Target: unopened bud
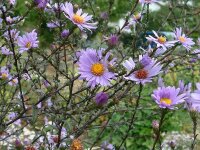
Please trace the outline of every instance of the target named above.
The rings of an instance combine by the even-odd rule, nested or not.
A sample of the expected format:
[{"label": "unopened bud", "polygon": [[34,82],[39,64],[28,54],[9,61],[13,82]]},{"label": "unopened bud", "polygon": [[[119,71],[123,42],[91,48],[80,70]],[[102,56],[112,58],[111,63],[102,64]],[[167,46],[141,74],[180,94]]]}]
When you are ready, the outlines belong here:
[{"label": "unopened bud", "polygon": [[159,128],[159,122],[157,120],[153,120],[152,122],[152,126],[154,130],[158,130]]}]

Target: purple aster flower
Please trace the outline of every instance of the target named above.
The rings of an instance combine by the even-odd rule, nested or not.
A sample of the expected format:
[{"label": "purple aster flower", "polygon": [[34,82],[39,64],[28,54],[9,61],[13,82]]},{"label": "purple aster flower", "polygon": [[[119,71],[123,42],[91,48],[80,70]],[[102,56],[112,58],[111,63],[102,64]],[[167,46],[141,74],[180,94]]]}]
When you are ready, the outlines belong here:
[{"label": "purple aster flower", "polygon": [[[19,35],[20,32],[15,29],[12,29],[11,31],[10,29],[11,37],[14,41],[17,41],[17,39]],[[10,40],[10,38],[7,30],[3,35],[7,40]]]},{"label": "purple aster flower", "polygon": [[106,141],[104,141],[101,146],[101,150],[115,150],[115,147],[111,144]]},{"label": "purple aster flower", "polygon": [[197,43],[200,47],[200,38],[197,39]]},{"label": "purple aster flower", "polygon": [[196,54],[197,54],[197,56],[200,60],[200,49],[196,49],[191,53]]},{"label": "purple aster flower", "polygon": [[158,104],[160,108],[163,108],[174,109],[175,104],[176,105],[184,102],[186,98],[187,98],[185,93],[181,94],[180,93],[180,89],[178,88],[173,87],[167,86],[169,87],[157,87],[159,88],[153,91],[152,97],[157,104]]},{"label": "purple aster flower", "polygon": [[184,34],[182,34],[182,28],[176,28],[174,32],[174,36],[176,40],[179,40],[177,41],[183,45],[181,46],[183,46],[188,50],[190,50],[192,45],[196,44],[191,40],[193,39],[189,38]]},{"label": "purple aster flower", "polygon": [[111,84],[110,83],[111,79],[115,78],[115,73],[109,71],[108,68],[109,64],[113,61],[111,59],[110,63],[108,59],[110,55],[108,52],[104,58],[103,53],[102,55],[103,50],[97,50],[88,48],[84,51],[81,51],[81,55],[78,62],[79,67],[78,69],[81,76],[80,77],[81,79],[85,79],[88,81],[88,85],[92,87],[99,84],[102,86],[106,86]]},{"label": "purple aster flower", "polygon": [[119,36],[116,35],[116,34],[112,34],[108,37],[103,37],[106,39],[104,40],[108,42],[108,45],[112,46],[116,46],[119,42]]},{"label": "purple aster flower", "polygon": [[38,46],[39,41],[38,40],[37,34],[34,29],[33,31],[25,34],[26,35],[20,36],[18,38],[18,46],[20,47],[19,49],[19,53],[24,53],[22,52],[27,51],[32,48],[37,48]]},{"label": "purple aster flower", "polygon": [[140,0],[138,1],[142,4],[149,4],[154,3],[159,1],[157,0]]},{"label": "purple aster flower", "polygon": [[48,23],[47,22],[47,27],[50,28],[55,28],[60,27],[60,22],[56,21],[52,21]]},{"label": "purple aster flower", "polygon": [[10,82],[8,84],[12,86],[16,86],[18,83],[18,79],[19,78],[10,76],[9,79]]},{"label": "purple aster flower", "polygon": [[62,39],[63,38],[66,38],[69,34],[69,30],[64,29],[61,34]]},{"label": "purple aster flower", "polygon": [[[17,116],[17,114],[13,112],[11,112],[8,116],[9,119],[12,120],[16,118]],[[17,125],[21,125],[21,120],[19,119],[15,121],[14,124]]]},{"label": "purple aster flower", "polygon": [[153,36],[149,35],[149,37],[146,37],[146,39],[152,42],[155,42],[157,44],[157,48],[162,48],[163,50],[167,50],[166,49],[174,46],[174,44],[178,41],[167,41],[166,37],[162,36],[159,36],[154,30],[153,32],[156,37],[155,39]]},{"label": "purple aster flower", "polygon": [[8,0],[9,4],[11,5],[15,5],[16,1],[17,0]]},{"label": "purple aster flower", "polygon": [[[141,84],[145,84],[147,82],[151,82],[152,78],[153,77],[157,75],[161,72],[162,65],[158,62],[157,64],[156,61],[152,59],[152,62],[145,66],[142,66],[139,68],[129,75],[128,76],[126,75],[123,77],[126,79],[134,81],[138,84],[141,83]],[[135,66],[135,64],[131,58],[130,59],[125,61],[123,64],[123,65],[129,72],[133,70]]]},{"label": "purple aster flower", "polygon": [[48,0],[34,0],[34,2],[37,6],[39,8],[44,9],[46,7]]},{"label": "purple aster flower", "polygon": [[108,99],[108,94],[107,94],[103,92],[98,92],[100,93],[96,94],[95,99],[96,104],[99,105],[103,105],[107,103]]},{"label": "purple aster flower", "polygon": [[143,67],[144,65],[144,67],[152,63],[153,62],[152,58],[147,55],[149,54],[145,54],[145,55],[142,56],[142,55],[139,56],[139,60]]},{"label": "purple aster flower", "polygon": [[0,78],[4,79],[5,80],[9,78],[10,77],[9,70],[7,67],[3,66],[2,68],[1,66],[0,74]]},{"label": "purple aster flower", "polygon": [[127,27],[127,28],[131,28],[130,27],[135,25],[136,23],[140,22],[140,21],[142,18],[142,13],[137,13],[135,14],[131,17],[131,18]]},{"label": "purple aster flower", "polygon": [[15,147],[18,148],[22,148],[22,144],[20,140],[18,139],[16,139],[14,143]]},{"label": "purple aster flower", "polygon": [[196,86],[197,90],[195,90],[192,94],[191,92],[191,96],[187,101],[188,109],[191,110],[198,110],[196,111],[200,112],[200,83],[196,83]]},{"label": "purple aster flower", "polygon": [[1,53],[4,55],[12,55],[14,53],[12,52],[5,46],[4,45],[1,49]]},{"label": "purple aster flower", "polygon": [[109,17],[107,12],[102,12],[100,15],[100,16],[103,20],[107,20]]},{"label": "purple aster flower", "polygon": [[82,30],[87,29],[91,31],[91,29],[95,29],[97,28],[96,25],[98,23],[94,23],[88,22],[92,19],[92,15],[87,16],[89,15],[87,13],[83,13],[82,10],[83,9],[78,9],[76,13],[74,13],[73,6],[71,3],[65,2],[67,3],[63,4],[62,9],[64,11],[64,15],[76,25],[81,29],[79,30]]},{"label": "purple aster flower", "polygon": [[191,85],[192,87],[191,83],[185,85],[183,81],[181,80],[179,80],[179,82],[178,86],[180,89],[180,93],[183,94],[181,93],[186,93],[186,95],[190,95],[191,89]]},{"label": "purple aster flower", "polygon": [[50,97],[47,101],[47,106],[50,107],[54,104],[52,102],[51,99]]},{"label": "purple aster flower", "polygon": [[153,120],[152,123],[152,128],[156,130],[159,129],[159,122],[157,120]]}]

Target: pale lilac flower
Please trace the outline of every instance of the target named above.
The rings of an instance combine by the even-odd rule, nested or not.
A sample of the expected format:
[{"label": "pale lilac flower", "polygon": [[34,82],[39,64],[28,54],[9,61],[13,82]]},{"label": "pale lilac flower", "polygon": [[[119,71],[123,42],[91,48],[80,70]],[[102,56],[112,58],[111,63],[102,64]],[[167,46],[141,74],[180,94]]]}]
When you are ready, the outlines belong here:
[{"label": "pale lilac flower", "polygon": [[102,86],[106,86],[110,85],[110,81],[114,78],[115,78],[115,73],[109,71],[108,68],[109,65],[112,60],[109,63],[108,57],[109,59],[110,53],[107,53],[105,57],[103,55],[103,50],[97,50],[88,48],[84,51],[81,51],[81,55],[79,58],[78,65],[79,65],[78,69],[81,76],[79,77],[82,79],[84,79],[89,82],[88,83],[89,86],[94,87],[99,84]]},{"label": "pale lilac flower", "polygon": [[[17,116],[17,114],[13,112],[11,112],[11,114],[10,112],[8,116],[9,120],[12,120],[16,118]],[[15,121],[14,124],[17,125],[21,125],[21,120],[19,119]]]},{"label": "pale lilac flower", "polygon": [[4,67],[1,67],[0,74],[0,78],[4,79],[5,80],[9,78],[10,77],[9,70],[6,66],[2,66]]},{"label": "pale lilac flower", "polygon": [[191,96],[187,101],[188,107],[190,110],[194,110],[193,109],[198,111],[199,113],[200,111],[200,83],[196,83],[196,86],[197,90],[195,90],[192,94],[191,92]]},{"label": "pale lilac flower", "polygon": [[144,54],[146,55],[141,56],[143,55],[139,55],[139,61],[143,67],[147,66],[153,62],[152,58],[147,55],[149,54]]},{"label": "pale lilac flower", "polygon": [[149,4],[154,3],[159,1],[157,0],[140,0],[138,1],[142,4]]},{"label": "pale lilac flower", "polygon": [[56,21],[52,21],[48,23],[47,22],[47,27],[50,28],[55,28],[60,27],[60,22]]},{"label": "pale lilac flower", "polygon": [[108,37],[104,36],[105,42],[106,40],[109,46],[116,46],[119,42],[119,36],[115,34],[112,34]]},{"label": "pale lilac flower", "polygon": [[12,52],[5,46],[4,45],[1,49],[1,53],[4,55],[12,55],[14,53]]},{"label": "pale lilac flower", "polygon": [[34,2],[37,6],[39,8],[44,9],[46,7],[48,0],[34,0]]},{"label": "pale lilac flower", "polygon": [[47,101],[47,105],[48,107],[52,107],[53,105],[52,100],[51,102],[51,98],[50,97]]},{"label": "pale lilac flower", "polygon": [[19,78],[10,76],[9,79],[9,83],[8,84],[12,86],[16,86],[18,83],[18,79]]},{"label": "pale lilac flower", "polygon": [[115,150],[115,147],[111,144],[106,141],[104,141],[101,146],[101,150]]},{"label": "pale lilac flower", "polygon": [[9,4],[11,5],[15,5],[16,1],[17,0],[8,0]]},{"label": "pale lilac flower", "polygon": [[200,47],[200,38],[197,39],[197,43]]},{"label": "pale lilac flower", "polygon": [[[13,30],[10,30],[11,38],[15,41],[17,41],[17,39],[19,35],[20,32],[15,29],[11,29]],[[7,30],[3,35],[7,40],[10,40],[9,34]]]},{"label": "pale lilac flower", "polygon": [[197,56],[200,60],[200,49],[196,49],[191,53],[196,54],[197,54]]},{"label": "pale lilac flower", "polygon": [[159,130],[159,122],[157,120],[153,120],[152,123],[152,128],[157,130],[158,128]]},{"label": "pale lilac flower", "polygon": [[95,97],[95,101],[97,105],[103,105],[107,103],[108,99],[109,98],[107,93],[103,92],[98,92],[100,93],[97,93]]},{"label": "pale lilac flower", "polygon": [[135,14],[131,17],[131,18],[129,22],[128,27],[129,29],[132,25],[133,27],[136,23],[140,22],[141,18],[142,20],[142,13],[137,13]]},{"label": "pale lilac flower", "polygon": [[174,32],[174,36],[176,40],[179,40],[177,41],[183,45],[181,46],[183,46],[188,50],[192,49],[191,48],[191,46],[193,46],[195,44],[192,39],[187,37],[183,32],[182,34],[182,28],[176,28]]},{"label": "pale lilac flower", "polygon": [[164,50],[168,50],[166,49],[174,46],[174,44],[178,41],[167,41],[166,37],[162,36],[159,36],[154,30],[153,32],[156,37],[155,39],[153,36],[149,35],[150,36],[145,38],[151,42],[155,42],[157,44],[157,48],[162,48]]},{"label": "pale lilac flower", "polygon": [[180,89],[178,88],[173,87],[167,86],[169,87],[158,87],[158,89],[154,90],[152,96],[152,97],[157,104],[158,104],[160,108],[163,108],[174,109],[175,105],[179,104],[184,102],[186,98],[187,98],[185,93],[181,94],[180,93]]},{"label": "pale lilac flower", "polygon": [[2,24],[3,20],[4,19],[0,18],[0,26]]},{"label": "pale lilac flower", "polygon": [[94,23],[88,22],[92,20],[92,15],[88,15],[87,13],[83,13],[82,10],[83,9],[78,9],[76,13],[74,13],[73,5],[71,3],[67,2],[64,5],[63,3],[62,10],[64,11],[64,15],[76,25],[81,29],[79,30],[82,30],[87,29],[91,31],[91,29],[95,29],[97,28],[96,25],[98,23]]},{"label": "pale lilac flower", "polygon": [[166,52],[167,49],[159,48],[158,47],[155,53],[155,56],[160,56],[161,55],[165,52]]},{"label": "pale lilac flower", "polygon": [[186,95],[190,95],[192,85],[190,84],[192,83],[184,84],[183,80],[179,80],[179,82],[178,86],[180,89],[180,93],[183,94],[181,93],[186,93]]},{"label": "pale lilac flower", "polygon": [[22,74],[23,79],[29,81],[31,78],[29,74],[27,73],[23,73],[25,74]]},{"label": "pale lilac flower", "polygon": [[165,85],[163,81],[163,79],[164,78],[160,77],[158,79],[158,86],[160,87],[164,87]]},{"label": "pale lilac flower", "polygon": [[69,30],[64,29],[61,34],[62,39],[63,38],[66,38],[69,34]]},{"label": "pale lilac flower", "polygon": [[107,12],[102,12],[100,15],[100,16],[103,20],[107,20],[109,17]]},{"label": "pale lilac flower", "polygon": [[38,40],[37,34],[34,29],[33,31],[25,34],[26,35],[20,36],[18,38],[18,46],[20,47],[19,49],[19,53],[24,53],[22,52],[27,51],[32,48],[37,48],[38,46],[39,41]]},{"label": "pale lilac flower", "polygon": [[[134,70],[135,64],[131,58],[130,59],[125,61],[123,64],[123,66],[127,69],[128,73],[129,74],[124,76],[125,79],[135,81],[137,84],[142,83],[140,84],[145,84],[147,82],[151,82],[152,78],[157,75],[161,72],[162,65],[158,62],[158,63],[154,60],[152,58],[151,62],[148,63],[150,64],[145,64],[148,62],[146,62],[140,66],[140,68],[135,69],[133,73],[130,74],[129,72]],[[142,58],[139,59],[142,60]],[[146,57],[145,55],[144,57]]]}]

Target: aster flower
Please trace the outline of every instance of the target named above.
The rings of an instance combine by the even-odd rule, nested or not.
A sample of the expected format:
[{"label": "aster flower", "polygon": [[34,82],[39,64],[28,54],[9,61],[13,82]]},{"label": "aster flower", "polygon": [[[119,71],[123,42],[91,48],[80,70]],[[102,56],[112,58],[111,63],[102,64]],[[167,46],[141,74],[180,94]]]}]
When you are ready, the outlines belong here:
[{"label": "aster flower", "polygon": [[97,105],[103,105],[107,103],[108,99],[108,94],[107,94],[104,92],[100,92],[98,93],[97,93],[95,97],[95,101]]},{"label": "aster flower", "polygon": [[8,0],[9,4],[11,5],[15,5],[16,1],[17,0]]},{"label": "aster flower", "polygon": [[60,22],[56,21],[50,21],[52,22],[48,22],[47,25],[48,28],[55,28],[60,27]]},{"label": "aster flower", "polygon": [[200,83],[196,83],[196,86],[197,90],[195,90],[192,94],[191,92],[191,96],[187,101],[187,105],[190,110],[193,109],[198,111],[199,113],[200,111]]},{"label": "aster flower", "polygon": [[[17,39],[19,35],[20,32],[15,29],[11,29],[13,30],[10,30],[11,38],[15,41],[17,41]],[[10,40],[10,38],[7,30],[3,35],[7,40]]]},{"label": "aster flower", "polygon": [[12,52],[5,46],[4,45],[1,49],[1,53],[4,55],[12,55],[14,53]]},{"label": "aster flower", "polygon": [[3,66],[2,68],[1,66],[0,74],[0,78],[4,79],[5,80],[9,78],[10,77],[9,70],[7,67]]},{"label": "aster flower", "polygon": [[16,86],[18,83],[18,78],[16,77],[12,78],[14,77],[10,76],[9,79],[10,82],[8,84],[12,86]]},{"label": "aster flower", "polygon": [[96,28],[96,23],[91,23],[88,21],[92,20],[92,15],[88,15],[87,13],[83,13],[82,10],[83,9],[78,9],[76,13],[74,13],[73,6],[71,3],[65,2],[67,3],[63,4],[62,9],[64,11],[64,15],[76,25],[81,29],[79,30],[82,30],[87,29],[91,31],[91,29],[96,29],[97,27]]},{"label": "aster flower", "polygon": [[101,150],[115,150],[115,147],[111,144],[106,141],[104,141],[101,146]]},{"label": "aster flower", "polygon": [[[154,60],[152,59],[150,60],[147,55],[143,55],[145,56],[140,56],[139,61],[140,62],[139,67],[135,69],[135,64],[131,57],[123,63],[123,65],[127,70],[129,72],[127,76],[126,74],[124,77],[125,79],[135,81],[137,84],[142,83],[140,84],[145,84],[147,82],[151,82],[152,78],[160,73],[162,66],[158,61],[158,63]],[[134,71],[133,72],[133,73],[130,72]],[[134,69],[136,70],[133,70]]]},{"label": "aster flower", "polygon": [[[17,114],[13,112],[11,112],[11,114],[10,112],[8,116],[9,120],[14,120],[17,116]],[[15,121],[14,124],[17,125],[21,125],[21,120],[19,119]]]},{"label": "aster flower", "polygon": [[200,47],[200,38],[197,39],[197,43]]},{"label": "aster flower", "polygon": [[104,37],[105,41],[107,41],[108,45],[111,46],[116,46],[119,42],[119,36],[115,34],[112,34],[108,37]]},{"label": "aster flower", "polygon": [[163,50],[167,50],[166,49],[171,47],[175,45],[174,44],[178,41],[167,41],[166,37],[164,36],[159,36],[154,30],[153,32],[156,38],[152,37],[154,36],[149,35],[149,37],[146,37],[146,39],[152,42],[156,43],[157,47],[158,48],[162,48]]},{"label": "aster flower", "polygon": [[64,29],[61,34],[62,39],[63,38],[66,38],[69,34],[69,30]]},{"label": "aster flower", "polygon": [[176,28],[174,32],[174,36],[176,40],[179,40],[177,41],[183,45],[181,46],[183,46],[188,50],[190,50],[192,45],[196,44],[192,41],[192,39],[187,37],[186,35],[182,33],[182,28]]},{"label": "aster flower", "polygon": [[87,48],[85,51],[81,51],[81,56],[79,57],[79,61],[78,63],[79,67],[78,69],[81,76],[80,77],[81,79],[85,79],[88,81],[88,85],[92,87],[99,84],[102,86],[105,86],[110,85],[110,81],[114,78],[115,78],[115,73],[109,71],[108,68],[109,64],[111,64],[112,66],[113,60],[112,60],[109,62],[108,58],[109,60],[110,53],[107,53],[105,57],[103,55],[103,50],[96,50]]},{"label": "aster flower", "polygon": [[27,33],[25,35],[21,36],[18,37],[18,46],[20,47],[19,49],[19,53],[24,53],[22,52],[27,51],[32,48],[37,48],[38,46],[39,40],[38,42],[37,32],[36,34],[35,30],[31,31],[33,32]]},{"label": "aster flower", "polygon": [[200,49],[196,49],[191,53],[193,54],[197,54],[197,56],[200,60]]},{"label": "aster flower", "polygon": [[138,1],[142,4],[149,4],[154,3],[159,1],[157,0],[140,0]]},{"label": "aster flower", "polygon": [[39,8],[44,9],[46,7],[48,0],[34,0],[34,2],[37,6]]},{"label": "aster flower", "polygon": [[140,21],[142,18],[142,13],[137,13],[135,14],[131,17],[131,18],[127,27],[127,28],[131,28],[130,27],[135,25],[136,23],[140,22]]},{"label": "aster flower", "polygon": [[158,87],[158,89],[154,90],[152,96],[152,97],[157,104],[158,104],[160,108],[163,108],[174,109],[175,105],[179,104],[184,102],[186,98],[187,98],[185,93],[181,94],[180,93],[180,89],[178,88],[173,87],[167,86],[169,87]]}]

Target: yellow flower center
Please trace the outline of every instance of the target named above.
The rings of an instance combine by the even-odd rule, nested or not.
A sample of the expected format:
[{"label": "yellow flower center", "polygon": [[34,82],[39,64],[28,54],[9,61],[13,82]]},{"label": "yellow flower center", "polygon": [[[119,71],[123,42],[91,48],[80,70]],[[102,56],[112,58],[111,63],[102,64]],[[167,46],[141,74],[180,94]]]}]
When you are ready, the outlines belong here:
[{"label": "yellow flower center", "polygon": [[92,65],[91,70],[92,73],[97,76],[101,76],[104,72],[104,65],[100,63],[96,63]]},{"label": "yellow flower center", "polygon": [[17,82],[17,79],[13,79],[12,82],[14,84],[18,83]]},{"label": "yellow flower center", "polygon": [[75,14],[73,17],[73,21],[79,24],[85,23],[84,22],[84,18],[82,16]]},{"label": "yellow flower center", "polygon": [[168,98],[161,98],[160,102],[166,104],[167,105],[171,105],[172,104],[172,100]]},{"label": "yellow flower center", "polygon": [[7,79],[8,78],[8,74],[4,73],[2,73],[1,77],[2,75],[2,79]]},{"label": "yellow flower center", "polygon": [[133,16],[135,20],[139,20],[141,17],[141,15],[139,13],[134,15]]},{"label": "yellow flower center", "polygon": [[138,70],[135,74],[135,77],[139,79],[146,79],[148,75],[148,72],[146,70],[142,69]]},{"label": "yellow flower center", "polygon": [[158,42],[162,44],[164,44],[166,42],[166,38],[162,36],[158,37]]},{"label": "yellow flower center", "polygon": [[26,48],[31,48],[31,42],[27,42],[26,44]]},{"label": "yellow flower center", "polygon": [[184,43],[185,41],[186,43],[186,38],[182,36],[179,37],[180,42]]}]

